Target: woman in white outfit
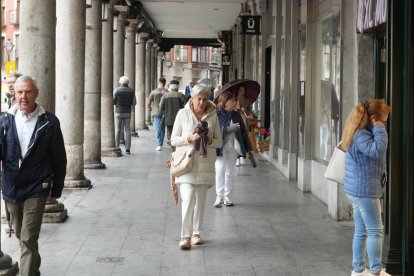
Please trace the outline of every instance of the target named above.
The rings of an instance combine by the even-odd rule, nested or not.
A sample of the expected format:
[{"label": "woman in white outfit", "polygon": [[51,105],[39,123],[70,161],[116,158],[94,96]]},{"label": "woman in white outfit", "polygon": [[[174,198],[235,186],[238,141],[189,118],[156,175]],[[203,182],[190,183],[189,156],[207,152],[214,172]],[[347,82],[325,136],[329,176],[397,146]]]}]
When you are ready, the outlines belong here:
[{"label": "woman in white outfit", "polygon": [[181,239],[179,245],[180,249],[190,249],[192,245],[200,245],[204,243],[203,239],[201,238],[200,231],[203,221],[204,211],[207,192],[214,184],[215,180],[215,171],[216,149],[222,147],[222,141],[219,124],[214,104],[208,100],[210,89],[207,85],[197,84],[191,89],[191,97],[185,107],[179,111],[176,117],[171,137],[171,145],[178,148],[183,147],[193,147],[194,141],[200,139],[200,135],[194,132],[195,127],[200,121],[204,121],[208,123],[207,146],[207,156],[203,157],[197,152],[194,153],[194,158],[193,169],[189,172],[176,178],[175,181],[179,185],[182,202],[182,220]]},{"label": "woman in white outfit", "polygon": [[220,125],[220,128],[224,147],[217,149],[217,157],[215,165],[216,171],[216,200],[214,204],[215,207],[220,208],[222,204],[232,207],[233,203],[230,197],[234,180],[236,161],[238,157],[246,157],[246,153],[252,149],[243,119],[238,111],[236,111],[237,101],[234,95],[230,91],[225,91],[218,97],[217,113]]}]

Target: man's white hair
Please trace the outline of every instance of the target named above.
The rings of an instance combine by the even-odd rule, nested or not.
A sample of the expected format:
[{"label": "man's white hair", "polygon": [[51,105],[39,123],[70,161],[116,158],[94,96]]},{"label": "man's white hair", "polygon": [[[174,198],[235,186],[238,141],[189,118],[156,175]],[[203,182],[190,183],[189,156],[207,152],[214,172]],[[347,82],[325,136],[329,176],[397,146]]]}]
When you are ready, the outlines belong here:
[{"label": "man's white hair", "polygon": [[173,91],[178,91],[179,89],[179,84],[169,84],[168,88],[170,92]]},{"label": "man's white hair", "polygon": [[22,82],[31,81],[35,89],[38,90],[38,88],[36,80],[32,77],[28,75],[22,75],[16,79],[15,84],[15,85]]},{"label": "man's white hair", "polygon": [[123,85],[121,84],[127,84],[128,86],[129,82],[129,78],[125,76],[121,76],[119,80],[119,84]]},{"label": "man's white hair", "polygon": [[196,84],[191,90],[191,97],[193,98],[199,95],[200,94],[207,94],[205,95],[209,96],[211,92],[211,88],[204,84]]}]

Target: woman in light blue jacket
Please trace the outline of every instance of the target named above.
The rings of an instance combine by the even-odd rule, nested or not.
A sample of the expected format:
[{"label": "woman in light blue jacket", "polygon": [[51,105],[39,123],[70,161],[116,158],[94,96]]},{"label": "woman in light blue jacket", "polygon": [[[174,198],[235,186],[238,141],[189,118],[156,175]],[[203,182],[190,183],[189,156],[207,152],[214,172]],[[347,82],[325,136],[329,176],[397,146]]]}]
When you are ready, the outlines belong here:
[{"label": "woman in light blue jacket", "polygon": [[[353,270],[351,276],[374,275],[389,275],[382,267],[383,226],[381,216],[380,196],[382,198],[384,185],[386,178],[386,154],[388,142],[388,137],[385,126],[389,112],[389,107],[383,100],[375,99],[358,104],[351,112],[345,124],[342,137],[342,142],[341,147],[346,151],[345,166],[345,173],[344,190],[353,206],[355,228],[353,242]],[[369,272],[365,267],[365,250],[369,259]]]}]

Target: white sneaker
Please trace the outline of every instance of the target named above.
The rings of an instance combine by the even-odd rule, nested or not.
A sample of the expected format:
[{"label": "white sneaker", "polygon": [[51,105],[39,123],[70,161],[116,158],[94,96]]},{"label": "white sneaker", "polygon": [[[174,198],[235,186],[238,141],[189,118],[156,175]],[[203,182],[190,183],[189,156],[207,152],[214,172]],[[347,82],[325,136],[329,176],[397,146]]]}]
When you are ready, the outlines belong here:
[{"label": "white sneaker", "polygon": [[225,196],[224,201],[224,205],[229,206],[233,206],[233,203],[229,197],[230,196]]},{"label": "white sneaker", "polygon": [[357,272],[353,271],[352,272],[351,276],[370,276],[369,272],[365,269],[365,270],[361,272]]},{"label": "white sneaker", "polygon": [[156,149],[157,151],[161,151],[162,147],[161,146],[157,146]]},{"label": "white sneaker", "polygon": [[239,167],[240,165],[240,159],[238,158],[236,162],[236,167]]},{"label": "white sneaker", "polygon": [[240,165],[245,165],[245,158],[243,157],[238,158],[240,159]]},{"label": "white sneaker", "polygon": [[392,276],[392,275],[386,272],[384,267],[380,272],[380,274],[376,274],[370,273],[366,275],[371,276],[379,276],[377,275],[382,276]]},{"label": "white sneaker", "polygon": [[217,195],[216,200],[214,204],[214,207],[219,208],[223,207],[221,205],[223,202],[223,198],[219,196],[218,197]]}]

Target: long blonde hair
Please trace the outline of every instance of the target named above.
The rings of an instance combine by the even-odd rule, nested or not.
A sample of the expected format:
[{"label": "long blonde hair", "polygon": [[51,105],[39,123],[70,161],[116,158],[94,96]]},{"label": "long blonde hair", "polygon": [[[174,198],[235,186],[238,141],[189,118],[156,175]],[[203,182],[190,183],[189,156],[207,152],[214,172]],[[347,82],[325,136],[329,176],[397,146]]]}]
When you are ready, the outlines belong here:
[{"label": "long blonde hair", "polygon": [[350,146],[357,131],[366,127],[371,123],[370,118],[374,114],[377,118],[381,118],[385,116],[389,113],[390,107],[386,104],[384,100],[380,99],[372,99],[359,104],[353,108],[348,117],[345,123],[344,128],[342,134],[342,139],[341,148],[346,151]]}]

